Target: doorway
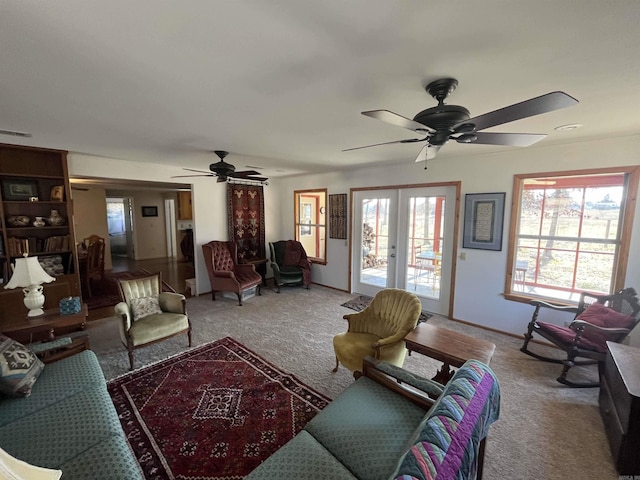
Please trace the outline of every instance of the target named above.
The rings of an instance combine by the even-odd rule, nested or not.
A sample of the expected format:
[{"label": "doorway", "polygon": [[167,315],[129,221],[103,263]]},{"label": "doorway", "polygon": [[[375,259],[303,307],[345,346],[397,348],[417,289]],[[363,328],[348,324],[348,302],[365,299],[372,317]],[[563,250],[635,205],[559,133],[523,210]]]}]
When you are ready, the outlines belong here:
[{"label": "doorway", "polygon": [[107,209],[107,218],[108,230],[110,241],[110,249],[112,257],[121,257],[135,259],[135,252],[133,238],[133,216],[132,199],[128,197],[106,199]]},{"label": "doorway", "polygon": [[352,291],[371,296],[384,288],[400,288],[415,294],[419,297],[425,310],[442,315],[449,315],[450,291],[454,246],[455,219],[457,190],[455,186],[419,187],[353,191],[354,232],[352,246]]}]

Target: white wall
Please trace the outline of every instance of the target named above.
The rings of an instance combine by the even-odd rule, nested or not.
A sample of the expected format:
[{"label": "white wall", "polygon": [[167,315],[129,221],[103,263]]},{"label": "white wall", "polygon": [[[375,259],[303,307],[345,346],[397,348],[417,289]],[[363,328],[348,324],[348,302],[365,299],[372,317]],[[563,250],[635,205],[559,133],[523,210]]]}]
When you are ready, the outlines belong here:
[{"label": "white wall", "polygon": [[[364,168],[354,170],[270,180],[270,185],[265,187],[266,240],[270,241],[293,238],[293,191],[327,187],[328,194],[347,193],[355,187],[404,185],[451,181],[462,181],[462,202],[465,193],[506,192],[505,237],[509,229],[511,195],[514,174],[545,172],[640,164],[640,135],[556,146],[538,145],[524,149],[507,149],[495,154],[478,154],[455,158],[437,158],[430,162],[428,171],[412,161],[415,151],[407,147],[407,164]],[[506,244],[500,252],[464,249],[458,237],[458,254],[464,250],[468,259],[458,260],[455,278],[453,318],[519,335],[524,332],[532,312],[530,305],[506,300],[502,297],[506,267]],[[225,185],[205,177],[193,179],[194,235],[198,293],[211,291],[202,255],[201,245],[211,240],[227,240],[226,203]],[[183,173],[179,167],[167,167],[69,154],[69,170],[72,175],[171,182],[171,176]],[[349,257],[348,240],[327,239],[327,265],[313,265],[313,282],[344,290],[348,289]],[[636,210],[626,285],[640,289],[640,265],[634,252],[640,251],[640,207]],[[640,331],[631,340],[640,345]],[[470,150],[480,151],[483,146],[469,146]],[[461,235],[463,219],[461,215],[459,229]]]}]

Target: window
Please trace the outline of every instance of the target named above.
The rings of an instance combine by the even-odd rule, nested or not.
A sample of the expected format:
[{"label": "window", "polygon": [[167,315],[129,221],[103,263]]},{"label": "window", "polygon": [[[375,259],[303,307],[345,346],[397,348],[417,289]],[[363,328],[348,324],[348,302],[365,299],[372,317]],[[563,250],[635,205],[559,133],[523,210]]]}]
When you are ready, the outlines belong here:
[{"label": "window", "polygon": [[327,189],[316,189],[318,190],[296,191],[294,193],[295,237],[303,246],[309,258],[313,261],[319,263],[326,263],[326,213]]},{"label": "window", "polygon": [[580,291],[608,294],[624,287],[630,237],[640,168],[630,167],[583,172],[563,172],[539,175],[516,175],[514,181],[514,207],[512,213],[508,260],[508,272],[505,290],[507,297],[542,297],[571,303],[577,301]]}]

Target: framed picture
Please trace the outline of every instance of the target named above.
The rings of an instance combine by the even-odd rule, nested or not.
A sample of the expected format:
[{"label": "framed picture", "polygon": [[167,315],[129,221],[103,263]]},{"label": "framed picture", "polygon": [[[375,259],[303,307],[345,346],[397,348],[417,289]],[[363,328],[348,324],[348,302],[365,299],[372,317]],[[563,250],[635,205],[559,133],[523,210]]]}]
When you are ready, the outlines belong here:
[{"label": "framed picture", "polygon": [[500,251],[502,247],[503,226],[505,193],[465,194],[465,208],[463,242],[463,248],[467,248]]},{"label": "framed picture", "polygon": [[142,216],[145,217],[157,217],[158,215],[158,208],[155,206],[142,206]]},{"label": "framed picture", "polygon": [[58,186],[53,186],[51,189],[50,196],[50,200],[53,201],[57,201],[62,202],[64,199],[64,186],[62,185],[56,185]]},{"label": "framed picture", "polygon": [[37,181],[33,180],[17,179],[2,179],[2,195],[4,200],[15,201],[32,201],[39,197]]}]

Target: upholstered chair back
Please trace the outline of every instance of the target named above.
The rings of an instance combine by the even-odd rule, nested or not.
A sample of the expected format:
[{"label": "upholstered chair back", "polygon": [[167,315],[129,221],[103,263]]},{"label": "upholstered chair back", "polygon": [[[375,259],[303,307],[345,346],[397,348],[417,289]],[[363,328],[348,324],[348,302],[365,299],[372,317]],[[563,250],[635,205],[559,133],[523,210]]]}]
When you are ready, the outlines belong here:
[{"label": "upholstered chair back", "polygon": [[233,271],[236,263],[237,246],[234,242],[213,241],[208,243],[211,247],[211,259],[214,271]]},{"label": "upholstered chair back", "polygon": [[379,291],[365,310],[368,314],[372,314],[369,321],[362,324],[362,333],[370,333],[383,338],[390,336],[401,331],[409,331],[415,327],[422,310],[421,302],[416,296],[411,293],[404,290],[391,288]]},{"label": "upholstered chair back", "polygon": [[284,266],[284,261],[286,246],[286,240],[283,240],[270,243],[271,251],[271,262],[275,262],[279,266]]},{"label": "upholstered chair back", "polygon": [[131,299],[136,298],[140,298],[156,296],[161,292],[162,279],[161,278],[161,273],[157,273],[146,277],[138,278],[127,280],[120,280],[118,283],[122,300],[131,308]]}]

